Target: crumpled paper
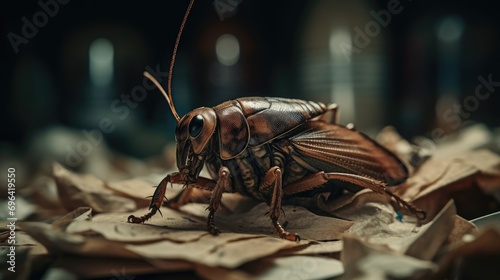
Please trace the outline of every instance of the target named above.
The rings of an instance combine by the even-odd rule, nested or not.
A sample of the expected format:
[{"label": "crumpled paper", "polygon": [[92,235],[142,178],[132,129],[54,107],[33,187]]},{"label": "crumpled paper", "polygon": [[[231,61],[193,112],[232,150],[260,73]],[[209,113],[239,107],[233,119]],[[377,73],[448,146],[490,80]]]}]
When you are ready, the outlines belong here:
[{"label": "crumpled paper", "polygon": [[94,211],[99,212],[128,211],[132,210],[136,208],[134,201],[128,198],[114,195],[112,190],[108,189],[103,181],[91,175],[76,175],[63,168],[60,164],[54,164],[53,169],[53,175],[55,179],[60,200],[66,209],[72,210],[78,207],[87,206],[91,207]]},{"label": "crumpled paper", "polygon": [[[167,277],[172,273],[207,279],[321,279],[335,277],[365,279],[427,279],[487,277],[495,268],[492,264],[500,254],[496,241],[500,234],[498,228],[479,229],[466,220],[497,211],[500,199],[500,156],[486,150],[469,151],[454,155],[431,157],[418,147],[411,145],[393,130],[384,130],[377,139],[405,160],[411,167],[411,177],[402,185],[392,190],[428,213],[426,220],[420,221],[392,203],[388,197],[365,190],[354,193],[345,192],[340,198],[330,199],[326,193],[302,200],[298,205],[285,205],[280,220],[287,230],[299,233],[304,240],[295,242],[278,239],[267,214],[268,206],[236,194],[224,194],[221,208],[216,215],[216,224],[221,230],[220,236],[212,236],[206,232],[207,203],[209,192],[195,190],[190,193],[191,202],[175,210],[166,207],[144,224],[127,224],[128,215],[142,215],[146,213],[154,187],[165,174],[153,174],[120,181],[109,182],[89,174],[74,173],[57,164],[53,165],[52,179],[45,178],[31,187],[27,197],[42,214],[32,216],[41,220],[19,222],[18,247],[26,252],[23,261],[30,263],[24,276],[41,271],[56,274],[62,272],[82,278],[107,277],[133,277],[150,273]],[[172,202],[185,193],[182,186],[175,185],[167,188],[166,197]],[[41,199],[34,199],[41,186],[53,188],[58,193]],[[5,223],[0,225],[0,245],[5,246],[8,233]],[[50,210],[48,201],[57,206],[56,210]],[[57,218],[46,219],[48,213],[52,213]]]}]

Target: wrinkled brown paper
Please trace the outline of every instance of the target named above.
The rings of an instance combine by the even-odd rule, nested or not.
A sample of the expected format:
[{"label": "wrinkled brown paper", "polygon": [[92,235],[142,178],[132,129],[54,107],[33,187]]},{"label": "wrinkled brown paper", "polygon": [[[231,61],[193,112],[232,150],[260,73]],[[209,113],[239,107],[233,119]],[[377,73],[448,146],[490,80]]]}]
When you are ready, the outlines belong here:
[{"label": "wrinkled brown paper", "polygon": [[[159,182],[162,176],[138,177],[122,181],[109,182],[87,174],[76,174],[55,163],[53,167],[53,179],[44,179],[32,186],[27,197],[42,214],[37,215],[40,220],[19,222],[18,247],[26,252],[22,260],[32,265],[25,267],[30,271],[60,271],[83,278],[104,277],[129,277],[152,273],[166,276],[174,272],[207,279],[320,279],[336,277],[343,279],[426,279],[486,277],[496,267],[487,265],[500,256],[498,228],[478,229],[466,220],[497,211],[500,199],[500,156],[486,150],[476,150],[450,156],[422,157],[420,163],[410,168],[412,174],[404,184],[392,190],[428,213],[426,219],[420,221],[393,205],[387,197],[365,190],[355,193],[346,193],[338,199],[330,200],[326,194],[311,198],[315,210],[321,210],[323,215],[316,214],[300,206],[285,205],[280,220],[287,230],[299,233],[303,240],[299,242],[281,240],[277,235],[267,213],[269,209],[265,203],[256,203],[237,194],[224,194],[221,208],[216,215],[216,223],[221,232],[217,237],[206,232],[207,192],[195,191],[193,201],[177,210],[165,207],[145,224],[127,224],[127,217],[132,214],[138,216],[147,213],[154,186],[151,182]],[[416,150],[392,130],[385,130],[377,139],[408,161]],[[182,186],[175,185],[167,188],[166,198],[173,199],[183,191]],[[57,194],[40,198],[38,186],[49,187],[57,190]],[[6,223],[2,223],[0,237],[1,246],[5,246],[8,235]],[[48,212],[60,218],[47,218]],[[51,202],[56,210],[49,210]]]}]

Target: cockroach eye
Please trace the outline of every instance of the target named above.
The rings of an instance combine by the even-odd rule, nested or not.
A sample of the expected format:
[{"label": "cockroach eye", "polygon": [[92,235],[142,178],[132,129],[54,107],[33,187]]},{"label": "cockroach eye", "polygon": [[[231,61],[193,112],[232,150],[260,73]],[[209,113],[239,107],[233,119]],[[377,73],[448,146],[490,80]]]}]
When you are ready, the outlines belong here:
[{"label": "cockroach eye", "polygon": [[194,116],[190,122],[189,127],[189,132],[190,136],[194,138],[198,136],[201,132],[203,128],[204,122],[204,120],[202,116],[198,114],[199,115]]}]

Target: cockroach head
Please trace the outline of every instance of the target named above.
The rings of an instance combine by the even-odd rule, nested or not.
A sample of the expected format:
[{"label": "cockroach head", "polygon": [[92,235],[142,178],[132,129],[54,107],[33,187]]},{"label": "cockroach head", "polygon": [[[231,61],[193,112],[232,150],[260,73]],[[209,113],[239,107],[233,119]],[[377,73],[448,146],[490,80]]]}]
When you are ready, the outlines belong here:
[{"label": "cockroach head", "polygon": [[175,132],[175,136],[177,153],[177,166],[179,170],[189,169],[191,175],[197,176],[201,170],[205,158],[213,146],[211,142],[217,125],[217,120],[215,112],[212,108],[203,107],[194,110],[183,117],[178,124]]}]

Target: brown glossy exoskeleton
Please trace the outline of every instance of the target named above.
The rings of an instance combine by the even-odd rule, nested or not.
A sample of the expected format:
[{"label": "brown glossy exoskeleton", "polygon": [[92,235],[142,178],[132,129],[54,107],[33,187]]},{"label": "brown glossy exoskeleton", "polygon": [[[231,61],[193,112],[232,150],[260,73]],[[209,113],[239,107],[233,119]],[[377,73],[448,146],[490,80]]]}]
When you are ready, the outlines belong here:
[{"label": "brown glossy exoskeleton", "polygon": [[[337,124],[337,106],[333,104],[327,106],[323,103],[293,99],[262,97],[246,97],[228,101],[212,108],[204,107],[193,110],[181,118],[177,114],[171,98],[171,77],[176,51],[185,22],[194,0],[191,0],[180,29],[174,49],[168,80],[168,95],[151,75],[145,73],[160,89],[165,96],[178,123],[175,131],[177,164],[178,172],[166,176],[157,187],[150,205],[150,213],[140,217],[130,216],[127,221],[140,224],[151,218],[163,204],[165,191],[168,183],[182,184],[189,188],[199,188],[212,191],[209,206],[208,231],[214,235],[218,232],[214,222],[214,214],[219,207],[223,192],[236,192],[266,202],[269,206],[270,218],[280,237],[289,240],[300,240],[299,234],[287,232],[278,222],[283,199],[313,190],[330,191],[324,186],[333,182],[345,182],[373,190],[378,193],[388,195],[402,206],[418,217],[423,218],[425,213],[391,192],[387,187],[397,185],[405,181],[408,176],[408,171],[404,164],[393,154],[362,133],[350,128]],[[207,166],[211,179],[199,176],[203,166]]]}]

